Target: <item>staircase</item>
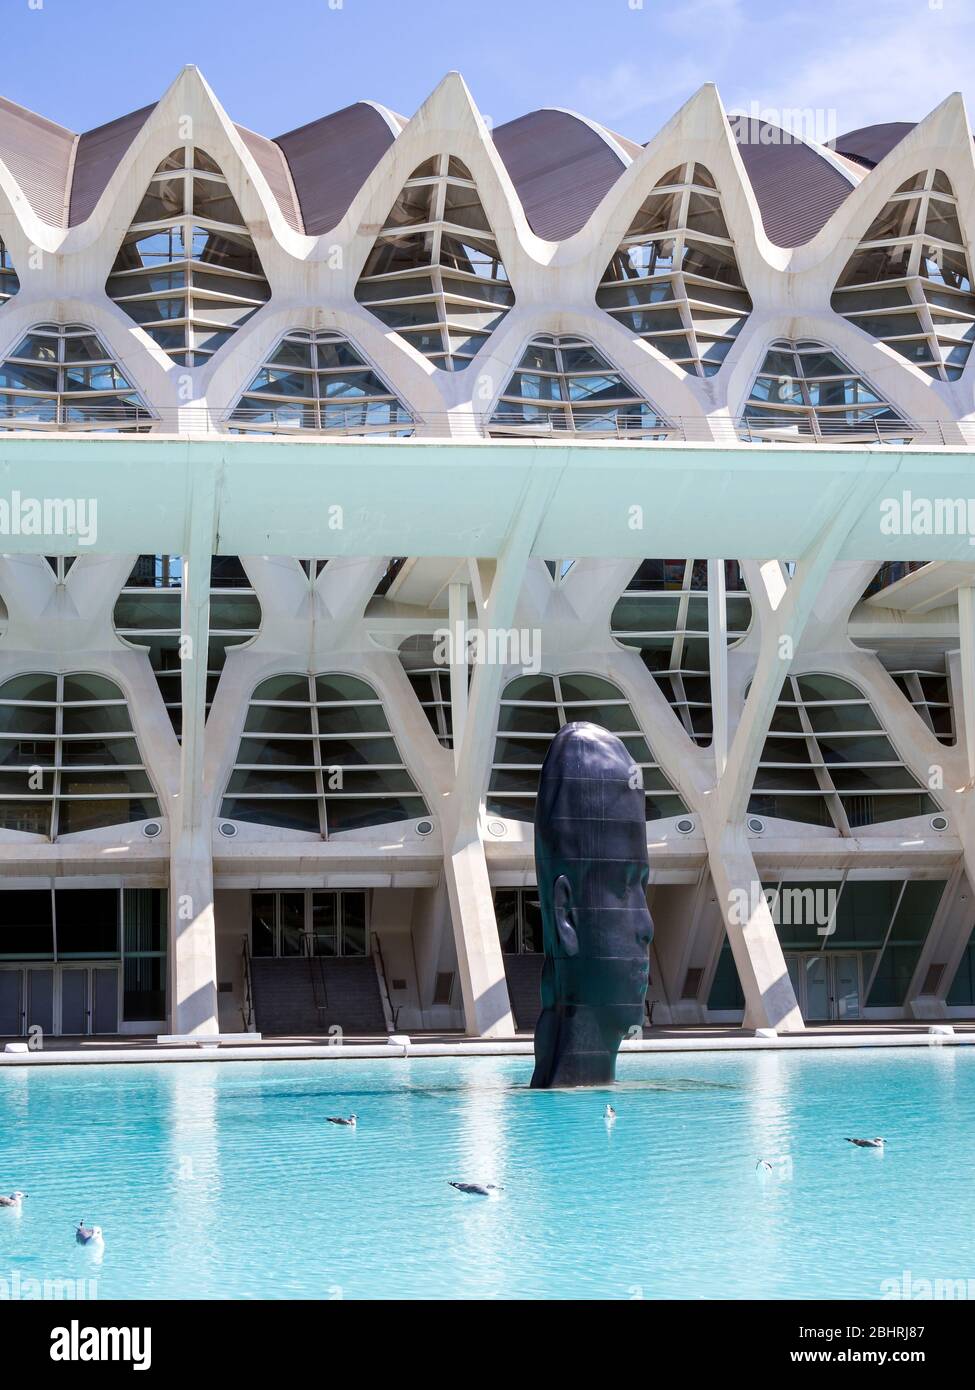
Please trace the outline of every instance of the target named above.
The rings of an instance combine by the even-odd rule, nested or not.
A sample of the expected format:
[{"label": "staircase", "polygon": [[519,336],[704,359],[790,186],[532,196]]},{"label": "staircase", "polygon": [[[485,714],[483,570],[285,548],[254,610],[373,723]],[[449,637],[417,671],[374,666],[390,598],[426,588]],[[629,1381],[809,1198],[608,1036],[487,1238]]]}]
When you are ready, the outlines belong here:
[{"label": "staircase", "polygon": [[510,1002],[517,1029],[522,1032],[533,1032],[541,1009],[540,986],[544,957],[542,953],[530,954],[504,954],[503,959]]},{"label": "staircase", "polygon": [[281,1036],[327,1034],[330,1027],[339,1026],[345,1035],[374,1035],[386,1038],[387,1029],[375,964],[371,956],[334,958],[301,956],[292,958],[268,958],[252,957],[250,962],[256,1029],[265,1036]]}]

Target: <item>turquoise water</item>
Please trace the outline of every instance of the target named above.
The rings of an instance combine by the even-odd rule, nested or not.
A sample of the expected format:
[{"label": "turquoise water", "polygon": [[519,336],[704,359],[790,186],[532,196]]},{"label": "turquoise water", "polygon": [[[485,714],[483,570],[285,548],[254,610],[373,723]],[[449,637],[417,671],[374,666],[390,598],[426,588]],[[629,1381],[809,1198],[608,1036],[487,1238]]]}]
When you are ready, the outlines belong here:
[{"label": "turquoise water", "polygon": [[[971,1048],[623,1056],[616,1088],[584,1092],[532,1092],[530,1057],[11,1068],[0,1071],[0,1191],[29,1191],[22,1213],[0,1209],[0,1280],[93,1279],[99,1298],[578,1297],[880,1297],[885,1279],[975,1279],[975,1050]],[[447,1185],[449,1179],[502,1183],[504,1191],[491,1200],[460,1196]],[[106,1232],[102,1255],[74,1243],[73,1228],[81,1217]],[[884,1136],[886,1152],[861,1151],[844,1142],[844,1135]],[[356,1111],[355,1132],[326,1124],[324,1115]],[[609,1098],[619,1113],[612,1128],[602,1118]],[[760,1156],[774,1164],[771,1176],[755,1173]]]}]

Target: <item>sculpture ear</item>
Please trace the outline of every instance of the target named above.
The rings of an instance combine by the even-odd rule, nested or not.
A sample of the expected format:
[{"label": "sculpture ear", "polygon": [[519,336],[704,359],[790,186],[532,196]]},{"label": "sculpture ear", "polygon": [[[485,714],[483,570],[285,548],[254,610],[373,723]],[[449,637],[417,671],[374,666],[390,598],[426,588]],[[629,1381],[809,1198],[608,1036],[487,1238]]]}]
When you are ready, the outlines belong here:
[{"label": "sculpture ear", "polygon": [[556,931],[561,945],[567,956],[578,955],[579,945],[576,931],[572,923],[572,891],[568,878],[564,875],[559,875],[553,887],[553,911]]}]

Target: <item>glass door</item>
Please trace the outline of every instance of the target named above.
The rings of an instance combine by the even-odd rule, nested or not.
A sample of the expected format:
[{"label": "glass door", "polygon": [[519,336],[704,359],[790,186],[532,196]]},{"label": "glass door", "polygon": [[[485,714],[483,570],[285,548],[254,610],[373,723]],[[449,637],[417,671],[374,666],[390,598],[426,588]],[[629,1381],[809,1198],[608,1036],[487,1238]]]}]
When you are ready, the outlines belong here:
[{"label": "glass door", "polygon": [[32,1027],[40,1027],[44,1036],[54,1034],[54,967],[30,967],[25,970],[27,1013],[26,1023],[28,1032]]},{"label": "glass door", "polygon": [[830,995],[830,974],[828,957],[822,952],[807,954],[803,960],[804,968],[805,1004],[803,1012],[806,1021],[827,1021],[831,1018]]},{"label": "glass door", "polygon": [[860,1017],[860,958],[858,953],[836,953],[832,955],[833,995],[833,1018],[841,1021]]},{"label": "glass door", "polygon": [[119,1020],[119,972],[117,968],[108,966],[98,966],[91,969],[91,1032],[97,1034],[112,1034],[118,1032]]},{"label": "glass door", "polygon": [[89,1031],[89,971],[83,967],[62,968],[60,974],[61,996],[61,1020],[60,1033],[67,1035],[87,1035]]},{"label": "glass door", "polygon": [[23,1032],[23,970],[19,968],[0,969],[0,1036],[21,1036]]}]

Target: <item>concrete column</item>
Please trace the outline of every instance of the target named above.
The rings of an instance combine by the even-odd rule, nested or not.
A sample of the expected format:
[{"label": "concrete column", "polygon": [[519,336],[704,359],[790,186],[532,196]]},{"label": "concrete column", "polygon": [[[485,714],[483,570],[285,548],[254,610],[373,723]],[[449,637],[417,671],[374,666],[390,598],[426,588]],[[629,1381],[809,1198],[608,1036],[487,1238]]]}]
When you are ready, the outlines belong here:
[{"label": "concrete column", "polygon": [[468,584],[451,582],[448,587],[448,624],[450,635],[449,647],[451,658],[449,676],[454,759],[455,769],[459,766],[468,709],[468,682],[467,639],[469,588]]},{"label": "concrete column", "polygon": [[712,743],[714,754],[716,779],[720,780],[727,764],[728,740],[728,658],[726,594],[724,561],[710,558],[707,562],[708,587],[709,656],[713,729]]},{"label": "concrete column", "polygon": [[848,534],[878,489],[878,475],[867,474],[851,480],[832,517],[801,556],[787,585],[777,564],[761,567],[762,586],[751,595],[761,624],[759,652],[753,679],[728,755],[727,766],[717,782],[714,796],[705,798],[701,810],[714,886],[745,997],[745,1026],[774,1027],[783,1031],[801,1031],[804,1026],[770,910],[765,902],[745,826],[748,800],[776,701],[824,583]]},{"label": "concrete column", "polygon": [[[455,746],[460,743],[455,786],[443,813],[444,871],[449,897],[467,1030],[472,1036],[511,1037],[515,1032],[481,832],[481,811],[496,731],[496,711],[505,669],[501,664],[482,662],[475,666],[462,740],[454,732]],[[501,630],[512,628],[525,568],[559,472],[555,470],[536,473],[528,483],[514,523],[498,559],[491,586],[479,610],[479,623]],[[489,641],[482,644],[483,650],[494,651],[497,644]]]},{"label": "concrete column", "polygon": [[194,479],[189,538],[184,556],[181,613],[181,657],[182,733],[179,794],[175,801],[170,868],[170,933],[169,937],[170,1023],[173,1033],[218,1033],[215,931],[210,823],[204,773],[204,736],[208,650],[211,557],[214,544],[215,498],[214,478],[200,462]]}]

